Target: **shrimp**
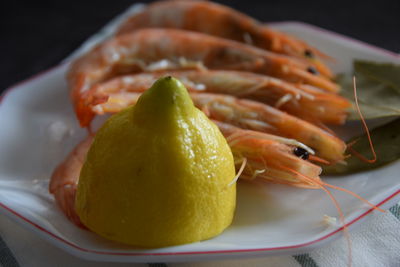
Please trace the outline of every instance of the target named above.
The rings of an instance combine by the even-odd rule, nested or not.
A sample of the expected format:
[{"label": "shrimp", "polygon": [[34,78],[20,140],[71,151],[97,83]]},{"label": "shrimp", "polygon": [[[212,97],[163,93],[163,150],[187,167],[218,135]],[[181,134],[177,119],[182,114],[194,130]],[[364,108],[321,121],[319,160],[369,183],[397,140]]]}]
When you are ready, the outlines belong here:
[{"label": "shrimp", "polygon": [[[191,97],[196,107],[200,109],[210,118],[215,120],[229,123],[242,128],[269,133],[297,140],[316,150],[317,155],[333,163],[339,162],[344,159],[344,152],[346,148],[346,144],[338,138],[316,126],[306,121],[290,115],[275,108],[262,103],[250,100],[242,99],[227,95],[206,93],[190,93]],[[107,113],[116,113],[129,106],[135,104],[141,93],[142,92],[118,92],[108,94],[107,100],[92,106],[92,112],[99,115]]]},{"label": "shrimp", "polygon": [[187,68],[208,69],[242,70],[266,74],[292,82],[305,83],[332,91],[338,91],[339,87],[330,80],[307,71],[307,64],[295,59],[236,42],[199,33],[168,29],[143,29],[132,33],[119,36],[102,43],[74,62],[70,67],[67,78],[71,92],[71,96],[75,106],[75,111],[82,127],[87,125],[91,118],[87,112],[88,98],[88,91],[97,84],[118,75],[146,70],[158,70],[162,68],[182,69]]},{"label": "shrimp", "polygon": [[[304,188],[309,188],[314,189],[319,187],[311,183],[300,176],[286,169],[296,170],[306,176],[313,180],[320,181],[321,168],[307,160],[309,155],[315,152],[303,144],[293,139],[289,139],[269,134],[248,130],[241,129],[226,123],[214,121],[227,140],[235,159],[235,163],[241,162],[241,159],[246,158],[247,163],[243,171],[240,176],[241,179],[251,180],[257,178],[266,180],[275,183],[279,183]],[[305,157],[299,157],[295,155],[296,148],[305,151]]]},{"label": "shrimp", "polygon": [[297,57],[312,63],[320,73],[328,77],[332,78],[332,73],[328,67],[316,57],[329,58],[316,49],[308,45],[304,42],[282,33],[273,30],[252,18],[231,8],[218,4],[207,1],[160,1],[150,5],[141,12],[130,17],[121,25],[117,32],[118,35],[129,33],[142,28],[148,28],[152,27],[161,28],[174,28],[204,33],[248,44],[278,53]]},{"label": "shrimp", "polygon": [[[230,145],[235,157],[235,162],[241,161],[243,156],[248,158],[246,168],[242,174],[241,178],[246,179],[252,179],[259,177],[274,182],[288,184],[299,187],[310,188],[316,188],[312,184],[304,180],[300,180],[301,176],[279,167],[286,164],[286,167],[313,179],[320,180],[319,175],[321,172],[321,168],[306,160],[296,156],[293,151],[298,147],[313,153],[312,150],[300,142],[271,135],[242,130],[230,125],[216,122],[219,127],[226,138],[231,138]],[[51,178],[49,189],[50,193],[54,194],[56,202],[68,219],[80,227],[84,227],[81,222],[74,208],[75,197],[81,169],[92,142],[93,142],[93,136],[88,136],[85,140],[78,144],[66,158],[54,171]],[[238,134],[242,136],[247,135],[247,137],[239,139]]]},{"label": "shrimp", "polygon": [[196,106],[203,110],[211,118],[220,121],[228,122],[239,127],[262,132],[270,133],[288,138],[293,138],[303,143],[316,150],[317,155],[334,163],[344,160],[344,152],[346,148],[346,144],[340,139],[312,124],[267,105],[252,100],[238,99],[232,96],[211,94],[192,94],[192,98]]},{"label": "shrimp", "polygon": [[[325,187],[328,187],[348,193],[365,202],[369,205],[376,209],[381,210],[354,193],[345,189],[325,183],[320,178],[321,168],[307,160],[318,157],[313,156],[314,151],[305,145],[295,140],[249,130],[243,130],[229,124],[214,121],[219,128],[226,139],[232,151],[236,168],[245,158],[247,163],[243,171],[240,176],[240,179],[245,180],[262,179],[274,183],[284,184],[301,188],[318,189],[323,189],[332,198],[339,210],[340,210],[332,195]],[[51,177],[49,188],[50,193],[53,194],[58,205],[69,220],[80,227],[85,228],[75,210],[75,197],[81,169],[87,154],[94,139],[94,135],[90,135],[75,147],[72,151],[57,167],[54,171]],[[296,153],[297,150],[303,150],[301,154]]]},{"label": "shrimp", "polygon": [[311,122],[320,123],[343,124],[347,116],[347,109],[352,105],[348,100],[338,95],[325,92],[309,86],[292,84],[275,78],[264,75],[246,72],[236,71],[198,71],[189,70],[185,71],[172,71],[152,73],[142,73],[117,77],[93,87],[90,95],[94,102],[101,103],[111,93],[119,93],[132,91],[136,92],[140,92],[144,91],[148,88],[161,76],[168,75],[178,78],[190,92],[206,92],[232,95],[241,98],[253,99],[270,105]]},{"label": "shrimp", "polygon": [[93,136],[89,135],[87,138],[77,145],[61,164],[54,170],[50,180],[49,188],[49,192],[55,196],[56,202],[67,217],[69,219],[77,225],[81,227],[84,227],[74,209],[75,197],[80,171],[93,140]]}]

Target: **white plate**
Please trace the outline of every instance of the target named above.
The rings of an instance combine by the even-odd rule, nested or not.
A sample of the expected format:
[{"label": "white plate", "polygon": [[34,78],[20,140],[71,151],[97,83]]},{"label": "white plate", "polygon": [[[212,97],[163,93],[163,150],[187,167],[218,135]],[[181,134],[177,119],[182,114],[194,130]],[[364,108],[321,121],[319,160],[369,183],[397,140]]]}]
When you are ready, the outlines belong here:
[{"label": "white plate", "polygon": [[[240,182],[238,188],[238,206],[233,224],[221,235],[210,240],[186,245],[147,250],[137,249],[107,241],[90,232],[79,229],[69,222],[55,205],[53,198],[47,191],[49,176],[56,165],[85,134],[85,130],[79,129],[70,104],[64,77],[66,65],[62,65],[18,85],[7,91],[0,105],[0,200],[1,212],[58,247],[76,256],[91,260],[129,262],[163,262],[190,261],[234,257],[247,257],[261,255],[288,254],[300,253],[323,245],[342,234],[340,225],[327,225],[322,222],[324,215],[338,217],[336,210],[326,194],[319,190],[308,190],[266,183],[254,184]],[[319,47],[338,61],[331,66],[336,71],[351,71],[351,63],[354,58],[386,62],[400,63],[399,57],[394,54],[309,25],[289,22],[273,24],[275,28],[297,35]],[[378,206],[388,207],[398,199],[400,188],[398,176],[400,160],[380,169],[339,178],[323,178],[326,182],[352,190]],[[346,217],[347,224],[352,225],[373,212],[369,207],[353,197],[340,192],[333,192],[339,201]],[[51,132],[62,125],[67,126],[59,132]]]}]

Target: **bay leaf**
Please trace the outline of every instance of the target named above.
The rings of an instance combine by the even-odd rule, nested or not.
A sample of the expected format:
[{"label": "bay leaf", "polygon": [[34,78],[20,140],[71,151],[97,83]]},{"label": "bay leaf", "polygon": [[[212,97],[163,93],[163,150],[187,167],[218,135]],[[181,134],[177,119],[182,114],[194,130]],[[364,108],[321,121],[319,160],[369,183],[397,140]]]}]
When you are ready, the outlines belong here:
[{"label": "bay leaf", "polygon": [[388,86],[400,92],[400,66],[395,65],[390,63],[376,63],[368,61],[364,61],[356,60],[354,63],[354,68],[357,72],[362,73],[366,75],[370,78]]},{"label": "bay leaf", "polygon": [[[354,74],[356,78],[357,86],[357,95],[360,107],[361,110],[365,119],[371,119],[395,116],[400,116],[400,65],[396,65],[384,63],[376,63],[365,61],[354,61]],[[349,111],[349,115],[348,120],[359,120],[360,118],[355,108],[353,88],[352,75],[339,75],[337,81],[342,87],[341,94],[352,102],[353,106]]]},{"label": "bay leaf", "polygon": [[[361,160],[353,155],[346,160],[347,165],[339,164],[331,166],[327,166],[323,168],[323,174],[332,175],[343,175],[374,169],[390,163],[400,158],[400,118],[395,120],[375,129],[370,132],[371,136],[377,156],[377,159],[375,163],[368,163]],[[372,158],[372,155],[366,134],[362,135],[362,136],[354,138],[350,141],[357,140],[357,142],[351,147],[362,155],[368,158]],[[349,150],[346,154],[350,154]]]}]

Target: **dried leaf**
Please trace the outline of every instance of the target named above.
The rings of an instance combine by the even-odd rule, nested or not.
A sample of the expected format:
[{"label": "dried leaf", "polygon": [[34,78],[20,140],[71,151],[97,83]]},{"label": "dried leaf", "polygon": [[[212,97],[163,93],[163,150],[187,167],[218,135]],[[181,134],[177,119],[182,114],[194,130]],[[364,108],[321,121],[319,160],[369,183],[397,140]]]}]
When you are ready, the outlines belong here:
[{"label": "dried leaf", "polygon": [[[354,74],[356,77],[358,98],[361,110],[366,120],[367,119],[372,119],[393,116],[400,116],[400,65],[374,63],[365,61],[354,61]],[[339,75],[337,82],[343,87],[342,95],[351,100],[354,100],[353,91],[352,75]],[[353,107],[350,111],[348,120],[358,120],[360,119],[354,107],[354,101],[353,103]]]},{"label": "dried leaf", "polygon": [[398,92],[400,92],[400,66],[389,63],[377,63],[366,61],[354,61],[354,67],[357,72],[362,73],[366,75],[370,78],[386,85],[394,89]]},{"label": "dried leaf", "polygon": [[[377,156],[377,161],[374,163],[367,163],[354,156],[352,156],[346,160],[347,165],[338,164],[333,166],[328,166],[323,168],[323,174],[332,175],[343,175],[363,171],[377,168],[392,162],[400,158],[400,118],[371,131],[371,136]],[[354,140],[359,140],[351,147],[355,150],[366,157],[372,157],[372,156],[368,140],[366,134],[359,137],[353,138],[350,142]]]}]

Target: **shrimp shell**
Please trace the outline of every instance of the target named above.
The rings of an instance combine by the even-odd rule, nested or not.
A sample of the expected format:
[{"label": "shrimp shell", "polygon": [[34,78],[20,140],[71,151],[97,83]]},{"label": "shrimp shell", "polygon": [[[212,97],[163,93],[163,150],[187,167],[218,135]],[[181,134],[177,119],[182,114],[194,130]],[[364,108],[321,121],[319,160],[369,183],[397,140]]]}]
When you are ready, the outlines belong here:
[{"label": "shrimp shell", "polygon": [[326,78],[309,73],[307,64],[296,59],[273,53],[240,43],[199,33],[168,29],[143,29],[111,39],[99,45],[71,64],[67,77],[77,116],[82,126],[87,126],[87,122],[91,119],[89,114],[85,113],[89,101],[87,93],[93,85],[118,75],[146,70],[146,67],[162,60],[170,61],[169,68],[182,69],[203,66],[211,69],[242,70],[266,74],[293,82],[306,83],[332,91],[338,91],[338,86]]},{"label": "shrimp shell", "polygon": [[307,60],[311,64],[315,66],[319,72],[328,77],[333,77],[332,73],[328,67],[314,56],[328,58],[327,56],[316,49],[297,39],[286,34],[273,30],[252,18],[231,8],[215,3],[207,1],[161,1],[151,4],[141,12],[130,17],[121,25],[117,32],[117,35],[129,33],[142,28],[173,28],[205,33],[211,35],[244,43],[275,52]]},{"label": "shrimp shell", "polygon": [[89,136],[76,146],[66,158],[64,161],[59,164],[53,172],[50,179],[49,192],[55,196],[56,202],[67,217],[77,225],[83,228],[84,227],[75,211],[75,195],[77,188],[78,181],[81,169],[85,160],[88,151],[93,141],[93,136]]},{"label": "shrimp shell", "polygon": [[322,91],[312,87],[293,84],[268,76],[248,72],[234,71],[220,71],[216,70],[202,71],[171,71],[151,73],[142,73],[117,77],[93,87],[91,94],[94,103],[100,103],[105,101],[110,93],[135,91],[133,92],[143,92],[153,84],[159,77],[168,75],[175,77],[181,81],[190,92],[205,92],[221,94],[226,94],[238,97],[256,100],[267,104],[311,122],[318,123],[343,124],[347,116],[347,109],[352,105],[348,100],[338,95]]}]

